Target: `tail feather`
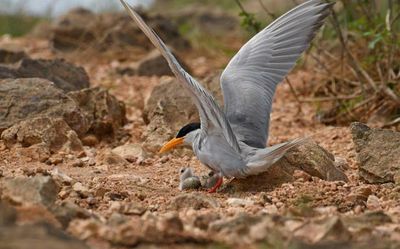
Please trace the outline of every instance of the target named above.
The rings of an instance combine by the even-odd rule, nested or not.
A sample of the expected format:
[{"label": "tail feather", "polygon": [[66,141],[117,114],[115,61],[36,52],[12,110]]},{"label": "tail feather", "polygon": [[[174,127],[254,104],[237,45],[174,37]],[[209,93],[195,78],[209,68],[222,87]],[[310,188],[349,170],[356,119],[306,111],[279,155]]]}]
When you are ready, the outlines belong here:
[{"label": "tail feather", "polygon": [[246,166],[247,166],[246,174],[251,175],[255,175],[264,172],[272,166],[276,162],[284,156],[287,151],[294,147],[299,146],[309,141],[308,137],[304,138],[299,138],[283,143],[279,144],[263,149],[258,150],[250,159]]}]

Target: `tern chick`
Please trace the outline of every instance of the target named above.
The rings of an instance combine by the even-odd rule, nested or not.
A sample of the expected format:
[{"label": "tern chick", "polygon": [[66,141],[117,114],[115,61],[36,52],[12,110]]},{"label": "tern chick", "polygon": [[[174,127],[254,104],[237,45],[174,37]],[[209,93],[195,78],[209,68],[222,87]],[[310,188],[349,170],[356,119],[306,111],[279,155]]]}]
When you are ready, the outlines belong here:
[{"label": "tern chick", "polygon": [[179,172],[180,173],[180,177],[179,190],[195,189],[199,189],[201,186],[201,182],[198,176],[195,175],[190,167],[185,167],[187,168],[181,168]]}]

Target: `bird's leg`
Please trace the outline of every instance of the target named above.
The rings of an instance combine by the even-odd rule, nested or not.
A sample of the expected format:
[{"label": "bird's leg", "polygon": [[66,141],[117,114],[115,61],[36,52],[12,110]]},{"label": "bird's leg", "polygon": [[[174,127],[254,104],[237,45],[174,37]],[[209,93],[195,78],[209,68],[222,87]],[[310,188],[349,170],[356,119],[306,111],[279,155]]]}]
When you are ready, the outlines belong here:
[{"label": "bird's leg", "polygon": [[223,178],[219,173],[218,178],[218,179],[216,183],[212,188],[208,190],[208,193],[215,193],[218,188],[222,185],[223,181]]}]

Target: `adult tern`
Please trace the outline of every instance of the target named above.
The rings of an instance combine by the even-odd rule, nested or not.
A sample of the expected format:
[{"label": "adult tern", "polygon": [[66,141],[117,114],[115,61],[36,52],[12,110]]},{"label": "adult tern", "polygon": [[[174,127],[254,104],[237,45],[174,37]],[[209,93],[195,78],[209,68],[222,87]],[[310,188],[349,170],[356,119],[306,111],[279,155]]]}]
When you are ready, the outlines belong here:
[{"label": "adult tern", "polygon": [[179,145],[190,145],[199,160],[218,175],[219,179],[216,185],[208,191],[214,193],[222,183],[223,177],[229,177],[242,178],[264,172],[290,149],[305,142],[304,137],[272,146],[266,147],[268,137],[269,121],[273,97],[277,86],[294,66],[301,53],[305,51],[330,12],[332,3],[327,3],[323,0],[310,0],[299,5],[277,19],[248,41],[231,60],[223,72],[220,81],[224,99],[224,111],[220,108],[212,95],[190,75],[185,71],[161,39],[143,20],[125,0],[120,0],[134,21],[166,59],[172,71],[195,103],[200,117],[200,123],[192,123],[185,126],[177,133],[176,137],[167,143],[161,148],[160,152],[165,152]]}]

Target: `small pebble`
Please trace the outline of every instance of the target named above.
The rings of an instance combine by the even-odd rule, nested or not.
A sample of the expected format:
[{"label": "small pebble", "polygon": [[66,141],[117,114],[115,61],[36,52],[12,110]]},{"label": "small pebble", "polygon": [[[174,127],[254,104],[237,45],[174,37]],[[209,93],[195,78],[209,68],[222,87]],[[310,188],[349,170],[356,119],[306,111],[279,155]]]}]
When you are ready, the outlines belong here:
[{"label": "small pebble", "polygon": [[84,166],[84,162],[82,160],[78,159],[77,159],[75,160],[71,163],[72,168],[73,167],[83,167]]}]

